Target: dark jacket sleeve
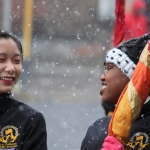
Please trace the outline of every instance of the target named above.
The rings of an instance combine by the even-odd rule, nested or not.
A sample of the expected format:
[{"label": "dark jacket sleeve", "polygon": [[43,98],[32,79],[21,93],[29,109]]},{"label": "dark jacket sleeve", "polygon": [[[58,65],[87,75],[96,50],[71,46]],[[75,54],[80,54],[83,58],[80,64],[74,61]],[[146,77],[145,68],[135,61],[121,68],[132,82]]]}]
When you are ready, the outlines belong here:
[{"label": "dark jacket sleeve", "polygon": [[104,140],[108,133],[108,125],[111,117],[109,116],[107,117],[105,117],[98,120],[88,128],[86,135],[82,142],[81,149],[82,150],[100,150],[101,147],[102,149],[102,145],[104,141]]},{"label": "dark jacket sleeve", "polygon": [[42,114],[41,113],[37,113],[36,115],[31,118],[30,119],[29,123],[27,124],[27,128],[25,129],[27,129],[25,138],[23,144],[23,150],[47,150],[47,138],[46,125],[45,120]]}]

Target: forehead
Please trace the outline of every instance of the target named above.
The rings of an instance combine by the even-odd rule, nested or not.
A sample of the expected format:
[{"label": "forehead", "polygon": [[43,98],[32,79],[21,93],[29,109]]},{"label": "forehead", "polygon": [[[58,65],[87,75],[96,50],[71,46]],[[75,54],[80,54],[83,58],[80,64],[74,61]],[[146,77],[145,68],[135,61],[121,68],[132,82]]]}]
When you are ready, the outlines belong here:
[{"label": "forehead", "polygon": [[20,56],[20,52],[17,45],[13,39],[9,38],[0,38],[0,54],[3,55],[1,54],[8,55],[12,55],[12,56],[16,55]]},{"label": "forehead", "polygon": [[19,51],[18,47],[16,43],[13,39],[9,38],[0,38],[0,49],[5,48],[13,50],[13,49],[17,49]]},{"label": "forehead", "polygon": [[0,37],[0,42],[3,43],[9,43],[7,42],[15,43],[16,44],[14,40],[12,38],[8,37],[9,38]]}]

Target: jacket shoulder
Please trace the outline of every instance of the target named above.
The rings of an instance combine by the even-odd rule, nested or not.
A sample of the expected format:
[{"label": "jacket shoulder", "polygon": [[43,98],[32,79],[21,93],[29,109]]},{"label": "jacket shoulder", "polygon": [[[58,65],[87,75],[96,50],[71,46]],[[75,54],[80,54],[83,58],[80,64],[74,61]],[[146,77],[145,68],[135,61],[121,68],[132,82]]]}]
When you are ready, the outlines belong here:
[{"label": "jacket shoulder", "polygon": [[12,102],[11,103],[10,110],[11,108],[14,112],[15,111],[21,115],[25,117],[26,115],[26,117],[38,115],[36,114],[42,114],[40,112],[34,109],[28,105],[15,99],[11,99]]},{"label": "jacket shoulder", "polygon": [[109,116],[102,118],[97,120],[90,126],[89,127],[85,136],[85,137],[82,142],[81,150],[99,150],[102,146],[104,140],[108,133],[107,128],[108,130],[108,125],[110,121],[111,117]]}]

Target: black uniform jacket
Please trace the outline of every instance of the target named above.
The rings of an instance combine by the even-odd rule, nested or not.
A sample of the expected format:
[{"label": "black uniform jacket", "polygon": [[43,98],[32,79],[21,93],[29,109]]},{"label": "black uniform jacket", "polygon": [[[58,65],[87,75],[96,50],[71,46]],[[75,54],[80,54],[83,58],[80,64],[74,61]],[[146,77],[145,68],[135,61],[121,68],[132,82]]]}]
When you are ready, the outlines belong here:
[{"label": "black uniform jacket", "polygon": [[[136,120],[133,124],[130,135],[128,141],[125,146],[125,149],[128,150],[150,150],[150,101],[146,103],[141,110],[139,117]],[[107,128],[108,130],[108,125],[111,118],[110,116],[106,117],[105,117],[98,120],[89,127],[85,137],[82,142],[81,150],[100,150],[104,141],[104,140],[108,133]]]},{"label": "black uniform jacket", "polygon": [[47,150],[47,139],[46,126],[44,118],[42,114],[41,113],[26,105],[25,104],[13,99],[11,95],[11,94],[6,93],[8,94],[0,94],[0,150]]}]

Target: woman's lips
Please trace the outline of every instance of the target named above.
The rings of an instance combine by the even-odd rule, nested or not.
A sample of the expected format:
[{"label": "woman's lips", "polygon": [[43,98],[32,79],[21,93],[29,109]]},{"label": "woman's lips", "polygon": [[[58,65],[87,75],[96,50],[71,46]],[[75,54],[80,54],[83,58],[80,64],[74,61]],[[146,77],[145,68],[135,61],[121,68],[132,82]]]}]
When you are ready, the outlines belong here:
[{"label": "woman's lips", "polygon": [[103,85],[101,91],[100,90],[100,95],[102,95],[107,86],[105,85]]},{"label": "woman's lips", "polygon": [[0,77],[0,79],[4,84],[8,84],[9,85],[13,83],[14,79],[13,77]]}]

